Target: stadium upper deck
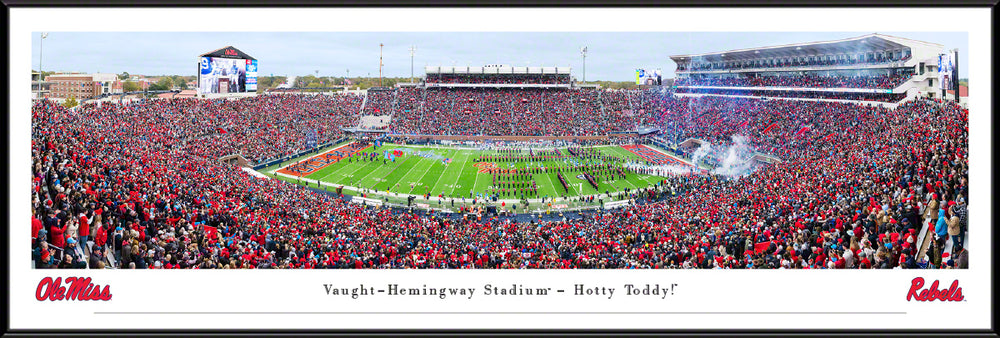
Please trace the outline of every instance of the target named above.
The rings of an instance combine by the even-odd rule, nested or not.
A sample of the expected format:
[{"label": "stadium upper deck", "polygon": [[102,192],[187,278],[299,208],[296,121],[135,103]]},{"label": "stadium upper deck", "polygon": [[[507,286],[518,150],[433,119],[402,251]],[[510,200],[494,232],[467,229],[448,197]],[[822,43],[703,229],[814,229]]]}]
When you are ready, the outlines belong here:
[{"label": "stadium upper deck", "polygon": [[734,93],[754,97],[766,92],[768,96],[790,97],[803,95],[784,95],[792,92],[826,92],[823,97],[835,97],[837,93],[852,93],[851,97],[857,98],[861,94],[891,94],[902,99],[911,99],[919,95],[934,97],[937,73],[937,56],[943,51],[943,45],[879,34],[871,34],[847,39],[753,48],[699,54],[675,55],[670,57],[677,65],[677,87],[681,93],[702,93],[706,90],[747,90],[747,93]]},{"label": "stadium upper deck", "polygon": [[425,77],[424,82],[427,88],[440,87],[447,87],[451,88],[468,87],[492,88],[513,87],[525,88],[529,87],[546,88],[568,88],[572,85],[571,67],[524,67],[501,65],[477,67],[431,66],[425,67]]}]

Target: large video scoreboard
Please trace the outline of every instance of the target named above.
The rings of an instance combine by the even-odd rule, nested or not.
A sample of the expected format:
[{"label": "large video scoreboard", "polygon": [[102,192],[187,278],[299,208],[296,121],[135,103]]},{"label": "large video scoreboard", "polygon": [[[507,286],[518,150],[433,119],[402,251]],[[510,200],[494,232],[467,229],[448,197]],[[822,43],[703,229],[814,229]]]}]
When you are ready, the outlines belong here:
[{"label": "large video scoreboard", "polygon": [[230,46],[200,56],[198,78],[198,94],[234,93],[257,92],[257,74],[258,60]]}]

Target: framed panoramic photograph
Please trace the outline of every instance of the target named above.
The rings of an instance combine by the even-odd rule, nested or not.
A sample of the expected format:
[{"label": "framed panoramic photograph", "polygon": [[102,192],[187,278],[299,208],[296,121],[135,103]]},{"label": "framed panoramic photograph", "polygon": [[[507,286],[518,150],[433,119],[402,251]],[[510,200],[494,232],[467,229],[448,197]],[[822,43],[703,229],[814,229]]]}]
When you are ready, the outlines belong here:
[{"label": "framed panoramic photograph", "polygon": [[9,10],[8,331],[16,333],[124,332],[327,332],[423,334],[544,333],[771,333],[991,333],[993,329],[991,8],[625,8],[84,8],[22,7]]}]

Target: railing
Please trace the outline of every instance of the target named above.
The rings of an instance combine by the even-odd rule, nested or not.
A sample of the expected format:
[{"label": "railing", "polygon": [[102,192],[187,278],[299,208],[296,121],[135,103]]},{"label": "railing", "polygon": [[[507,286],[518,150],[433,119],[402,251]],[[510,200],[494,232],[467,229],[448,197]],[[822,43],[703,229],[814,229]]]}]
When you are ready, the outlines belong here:
[{"label": "railing", "polygon": [[486,84],[464,83],[428,83],[424,85],[427,88],[433,88],[437,87],[446,88],[570,88],[571,84]]},{"label": "railing", "polygon": [[695,93],[675,93],[675,95],[683,97],[686,96],[695,97],[704,96],[723,97],[738,98],[761,99],[793,100],[800,101],[829,102],[835,102],[872,105],[879,105],[889,109],[895,109],[898,105],[906,100],[906,97],[897,102],[869,101],[858,100],[836,99],[807,98],[793,97],[767,96],[742,95],[730,94]]},{"label": "railing", "polygon": [[906,67],[906,63],[910,60],[904,60],[902,61],[895,61],[871,64],[870,63],[845,65],[798,65],[780,66],[762,67],[735,69],[716,69],[694,70],[689,69],[683,70],[676,70],[676,74],[689,74],[704,73],[704,74],[719,73],[763,72],[776,71],[784,72],[789,71],[833,70],[869,69],[876,68]]},{"label": "railing", "polygon": [[856,93],[892,93],[893,89],[859,88],[822,88],[800,87],[781,87],[777,86],[763,87],[751,87],[729,86],[712,86],[690,85],[681,85],[674,88],[710,89],[735,90],[751,90],[774,91],[792,91],[815,92],[833,92]]}]

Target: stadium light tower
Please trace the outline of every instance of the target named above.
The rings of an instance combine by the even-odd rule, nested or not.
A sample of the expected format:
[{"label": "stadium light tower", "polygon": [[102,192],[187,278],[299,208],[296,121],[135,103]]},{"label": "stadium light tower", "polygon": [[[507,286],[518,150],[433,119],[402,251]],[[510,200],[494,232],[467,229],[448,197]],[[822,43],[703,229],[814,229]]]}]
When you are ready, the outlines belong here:
[{"label": "stadium light tower", "polygon": [[41,92],[43,79],[42,64],[42,54],[43,48],[42,50],[44,38],[47,38],[48,33],[44,32],[43,32],[39,34],[41,38],[40,41],[39,66],[39,78],[38,87],[39,95]]},{"label": "stadium light tower", "polygon": [[409,50],[409,51],[411,55],[411,84],[414,80],[412,79],[414,78],[413,71],[414,56],[416,51],[416,47],[412,45],[411,46]]},{"label": "stadium light tower", "polygon": [[382,58],[382,52],[384,44],[380,43],[380,66],[379,64],[380,87],[382,87],[383,86],[382,81],[382,65],[383,67]]},{"label": "stadium light tower", "polygon": [[582,47],[580,52],[582,56],[583,62],[583,82],[586,82],[586,76],[585,78],[586,72],[586,57],[588,49],[587,46],[583,46],[585,47]]}]

